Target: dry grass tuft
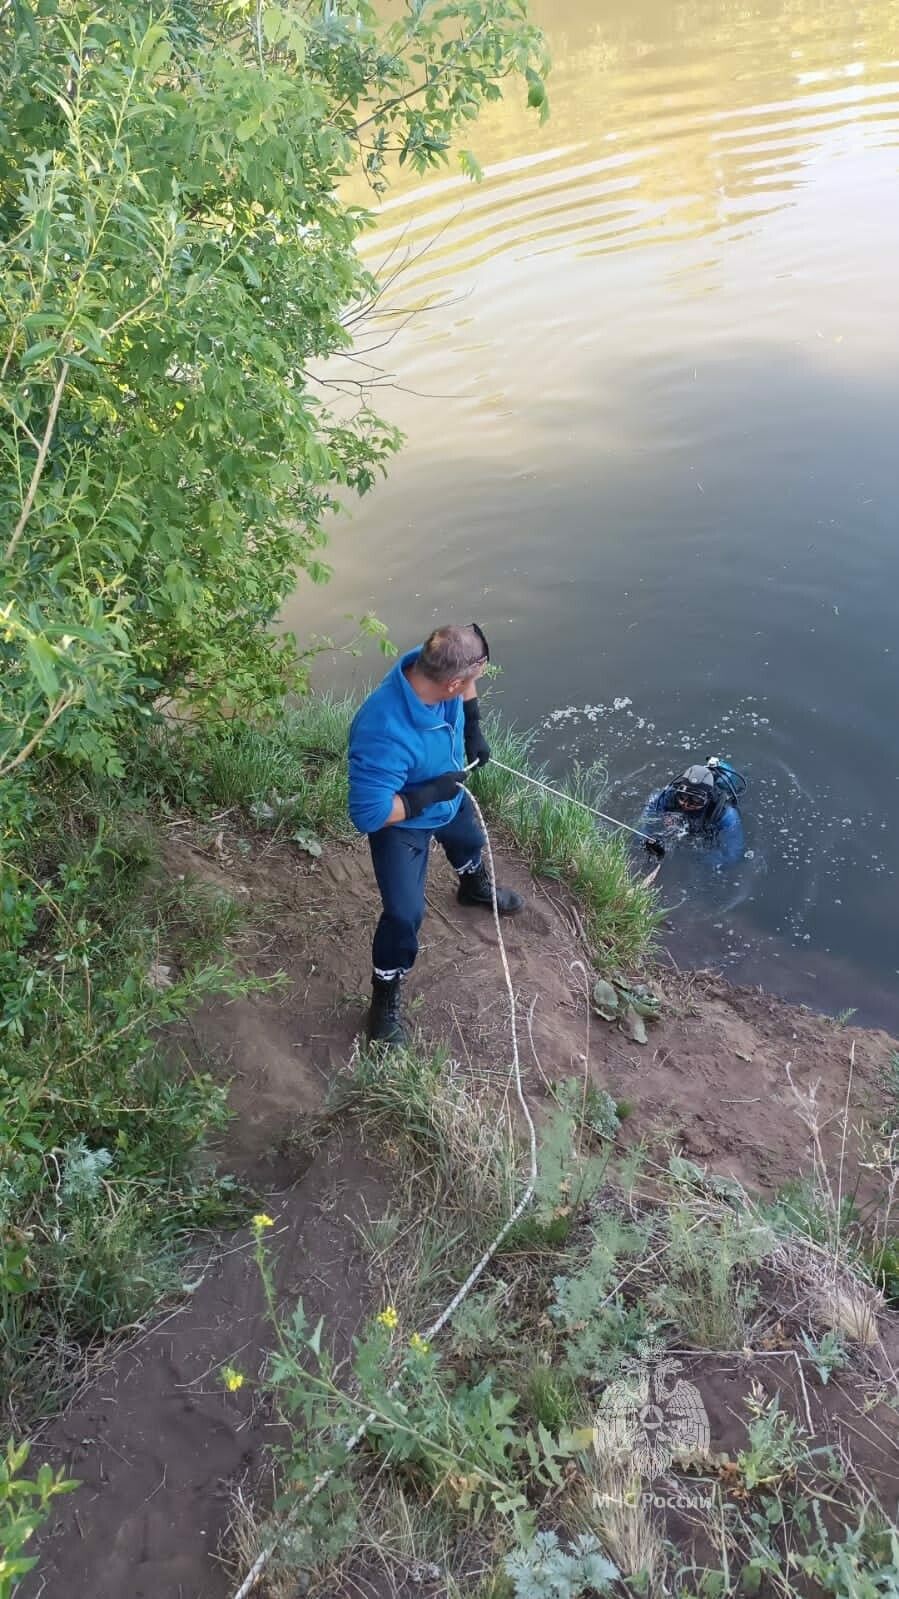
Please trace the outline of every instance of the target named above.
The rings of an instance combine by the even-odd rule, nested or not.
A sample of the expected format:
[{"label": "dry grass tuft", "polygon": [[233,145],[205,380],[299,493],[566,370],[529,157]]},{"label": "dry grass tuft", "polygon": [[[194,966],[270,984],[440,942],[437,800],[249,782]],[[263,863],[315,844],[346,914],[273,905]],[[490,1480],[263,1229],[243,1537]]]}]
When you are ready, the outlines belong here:
[{"label": "dry grass tuft", "polygon": [[848,1340],[869,1349],[880,1343],[877,1318],[879,1309],[883,1309],[883,1300],[879,1294],[857,1281],[845,1277],[822,1288],[814,1306],[815,1313],[822,1326],[842,1333]]},{"label": "dry grass tuft", "polygon": [[772,1262],[780,1307],[787,1316],[806,1323],[811,1330],[822,1329],[840,1332],[847,1340],[865,1350],[872,1350],[880,1345],[879,1318],[886,1308],[882,1294],[861,1276],[852,1262],[839,1259],[829,1250],[806,1238],[798,1236],[780,1242]]},{"label": "dry grass tuft", "polygon": [[608,1555],[625,1577],[641,1577],[646,1585],[642,1590],[652,1599],[664,1591],[667,1565],[663,1526],[654,1514],[645,1483],[627,1467],[599,1458],[593,1463],[593,1477],[585,1481],[581,1491],[574,1500],[574,1507],[584,1528],[597,1536]]}]

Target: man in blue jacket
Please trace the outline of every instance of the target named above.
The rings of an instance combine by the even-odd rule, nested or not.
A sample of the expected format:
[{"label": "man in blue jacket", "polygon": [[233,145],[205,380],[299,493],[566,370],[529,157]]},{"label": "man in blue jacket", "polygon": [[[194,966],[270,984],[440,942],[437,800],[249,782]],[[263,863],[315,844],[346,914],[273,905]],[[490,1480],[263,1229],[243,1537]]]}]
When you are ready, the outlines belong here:
[{"label": "man in blue jacket", "polygon": [[[400,982],[413,966],[418,950],[418,931],[424,914],[426,877],[431,840],[436,837],[459,876],[458,899],[464,905],[492,909],[491,882],[481,857],[484,839],[471,802],[462,785],[465,764],[485,765],[491,752],[481,729],[476,684],[490,657],[486,640],[478,625],[438,627],[422,646],[405,653],[359,709],[351,726],[349,746],[349,809],[355,828],[367,834],[383,908],[372,943],[372,999],[367,1028],[370,1040],[402,1045],[407,1037],[400,1009]],[[522,908],[523,900],[512,890],[496,888],[499,913],[509,916]]]}]

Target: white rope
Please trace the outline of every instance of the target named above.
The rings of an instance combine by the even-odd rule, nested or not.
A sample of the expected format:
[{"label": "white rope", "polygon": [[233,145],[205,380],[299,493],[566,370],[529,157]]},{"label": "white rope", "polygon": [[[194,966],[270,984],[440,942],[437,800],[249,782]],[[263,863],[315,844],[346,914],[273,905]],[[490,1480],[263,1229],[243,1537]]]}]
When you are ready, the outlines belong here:
[{"label": "white rope", "polygon": [[[480,806],[474,796],[469,793],[470,800],[483,830],[491,885],[492,909],[502,966],[509,1000],[512,1047],[511,1074],[514,1078],[516,1095],[528,1129],[529,1151],[529,1177],[525,1190],[509,1217],[452,1298],[431,1325],[420,1335],[425,1342],[431,1342],[440,1332],[477,1283],[490,1261],[533,1198],[537,1176],[537,1146],[535,1125],[523,1092],[518,1038],[516,998],[503,936],[497,901],[495,865],[489,835]],[[259,1554],[233,1599],[245,1599],[252,1592],[276,1548],[279,1534]],[[291,1521],[314,1500],[335,1474],[336,1466],[318,1476],[311,1487],[289,1512],[286,1520]],[[377,1418],[377,1413],[371,1410],[346,1442],[345,1455],[349,1455],[364,1438],[369,1427]],[[398,1376],[388,1392],[394,1392],[400,1383]]]},{"label": "white rope", "polygon": [[[591,806],[527,773],[518,771],[504,764],[491,754],[490,763],[510,775],[593,815],[614,827],[628,832],[659,849],[659,842],[647,833],[622,822]],[[467,767],[465,771],[470,771],[473,767]]]}]

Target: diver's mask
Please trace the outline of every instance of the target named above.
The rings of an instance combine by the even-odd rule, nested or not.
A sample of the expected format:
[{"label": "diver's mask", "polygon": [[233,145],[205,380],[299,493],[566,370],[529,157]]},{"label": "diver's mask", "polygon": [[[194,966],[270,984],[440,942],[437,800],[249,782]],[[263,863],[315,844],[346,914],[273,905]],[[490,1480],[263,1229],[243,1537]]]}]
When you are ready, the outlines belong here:
[{"label": "diver's mask", "polygon": [[690,767],[678,778],[671,785],[678,811],[688,817],[699,818],[715,800],[715,782],[713,774],[709,767],[702,765],[695,765]]}]

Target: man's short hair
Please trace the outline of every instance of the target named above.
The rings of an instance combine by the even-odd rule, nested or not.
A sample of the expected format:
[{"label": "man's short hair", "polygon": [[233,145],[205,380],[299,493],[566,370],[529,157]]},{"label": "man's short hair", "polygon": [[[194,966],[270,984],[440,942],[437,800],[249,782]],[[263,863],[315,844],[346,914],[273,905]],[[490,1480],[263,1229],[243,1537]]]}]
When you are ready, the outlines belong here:
[{"label": "man's short hair", "polygon": [[472,626],[447,625],[435,629],[427,639],[415,665],[426,677],[435,682],[445,682],[455,678],[462,678],[473,672],[485,659],[483,641]]}]

